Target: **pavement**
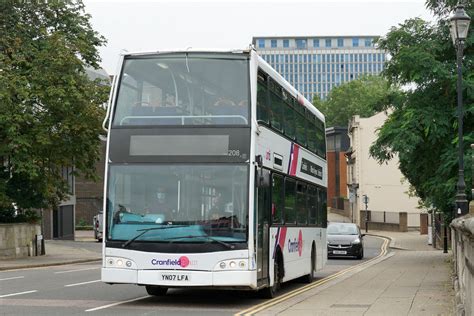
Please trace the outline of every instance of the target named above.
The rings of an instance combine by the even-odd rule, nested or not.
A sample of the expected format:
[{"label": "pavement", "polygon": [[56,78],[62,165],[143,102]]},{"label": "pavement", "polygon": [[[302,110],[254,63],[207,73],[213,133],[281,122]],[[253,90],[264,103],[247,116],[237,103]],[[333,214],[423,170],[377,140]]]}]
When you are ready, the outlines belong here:
[{"label": "pavement", "polygon": [[102,252],[102,244],[95,241],[93,231],[75,231],[75,240],[45,240],[45,250],[46,254],[42,256],[28,257],[14,259],[0,260],[0,271],[6,270],[32,268],[39,267],[59,265],[97,261],[101,260]]},{"label": "pavement", "polygon": [[[283,301],[277,297],[266,304],[267,308],[258,312],[258,315],[296,315],[300,316],[311,315],[454,315],[454,295],[451,279],[451,254],[446,254],[427,245],[427,236],[414,231],[404,233],[379,231],[368,231],[370,235],[385,237],[390,239],[390,251],[385,255],[356,269],[351,270],[319,286]],[[46,241],[46,255],[42,256],[0,261],[0,270],[8,270],[94,261],[101,260],[101,243],[95,242],[92,231],[76,231],[76,241]]]},{"label": "pavement", "polygon": [[398,232],[370,231],[367,234],[391,239],[388,254],[375,260],[359,269],[355,269],[320,286],[260,311],[256,315],[296,315],[300,316],[315,315],[454,315],[454,293],[451,280],[452,269],[450,261],[452,257],[451,253],[447,254],[433,248],[427,244],[427,235],[420,235],[419,231],[413,231],[402,233]]}]

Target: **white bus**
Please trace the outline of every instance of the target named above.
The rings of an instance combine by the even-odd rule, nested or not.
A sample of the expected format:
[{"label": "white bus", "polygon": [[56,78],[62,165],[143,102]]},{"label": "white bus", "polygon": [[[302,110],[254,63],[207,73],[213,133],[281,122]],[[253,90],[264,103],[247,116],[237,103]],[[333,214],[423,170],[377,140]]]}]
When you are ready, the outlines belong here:
[{"label": "white bus", "polygon": [[111,284],[134,284],[145,286],[149,295],[164,295],[168,288],[191,287],[260,290],[264,297],[273,297],[282,282],[301,277],[310,283],[316,272],[324,266],[327,258],[326,231],[326,202],[327,172],[324,116],[260,57],[253,48],[236,51],[175,51],[123,54],[110,98],[104,203],[105,221],[102,281]]}]

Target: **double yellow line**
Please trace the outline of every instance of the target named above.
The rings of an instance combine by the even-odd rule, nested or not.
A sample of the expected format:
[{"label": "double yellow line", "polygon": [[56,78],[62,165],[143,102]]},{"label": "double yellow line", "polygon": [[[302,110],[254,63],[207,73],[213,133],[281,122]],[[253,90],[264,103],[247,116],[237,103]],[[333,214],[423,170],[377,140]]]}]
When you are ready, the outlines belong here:
[{"label": "double yellow line", "polygon": [[387,254],[387,246],[390,240],[384,237],[384,242],[381,248],[381,253],[377,256],[369,260],[362,263],[340,271],[327,277],[307,285],[284,294],[278,297],[257,305],[253,306],[249,308],[234,314],[234,316],[246,316],[253,315],[261,311],[277,304],[305,292],[329,282],[335,279],[344,274],[361,267],[367,265],[373,261],[379,259]]}]

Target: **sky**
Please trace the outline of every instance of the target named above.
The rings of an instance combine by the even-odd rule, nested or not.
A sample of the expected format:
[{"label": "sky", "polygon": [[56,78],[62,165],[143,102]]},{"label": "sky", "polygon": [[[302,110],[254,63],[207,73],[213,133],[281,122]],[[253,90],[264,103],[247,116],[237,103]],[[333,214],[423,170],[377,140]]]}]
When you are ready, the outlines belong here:
[{"label": "sky", "polygon": [[86,12],[92,16],[91,21],[93,28],[107,39],[107,44],[99,49],[102,60],[102,67],[110,74],[116,74],[118,56],[122,50],[133,51],[149,51],[173,49],[202,48],[234,49],[245,48],[250,45],[254,36],[321,36],[384,35],[393,27],[410,18],[419,17],[429,21],[434,21],[434,16],[426,9],[424,0],[325,0],[209,0],[205,1],[189,0],[174,0],[170,1],[156,0],[127,1],[123,0],[84,0]]}]

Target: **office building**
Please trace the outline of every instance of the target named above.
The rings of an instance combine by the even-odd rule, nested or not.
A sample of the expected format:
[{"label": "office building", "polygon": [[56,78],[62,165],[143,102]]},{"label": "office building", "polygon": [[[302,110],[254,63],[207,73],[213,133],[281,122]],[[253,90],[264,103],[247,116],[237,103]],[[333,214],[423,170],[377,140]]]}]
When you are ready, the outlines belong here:
[{"label": "office building", "polygon": [[386,53],[374,47],[374,40],[378,36],[360,36],[278,37],[253,37],[253,44],[259,54],[291,84],[309,100],[313,101],[313,95],[317,94],[323,99],[327,98],[329,92],[332,88],[357,78],[362,75],[369,74],[373,75],[378,74],[382,71],[386,60]]}]

